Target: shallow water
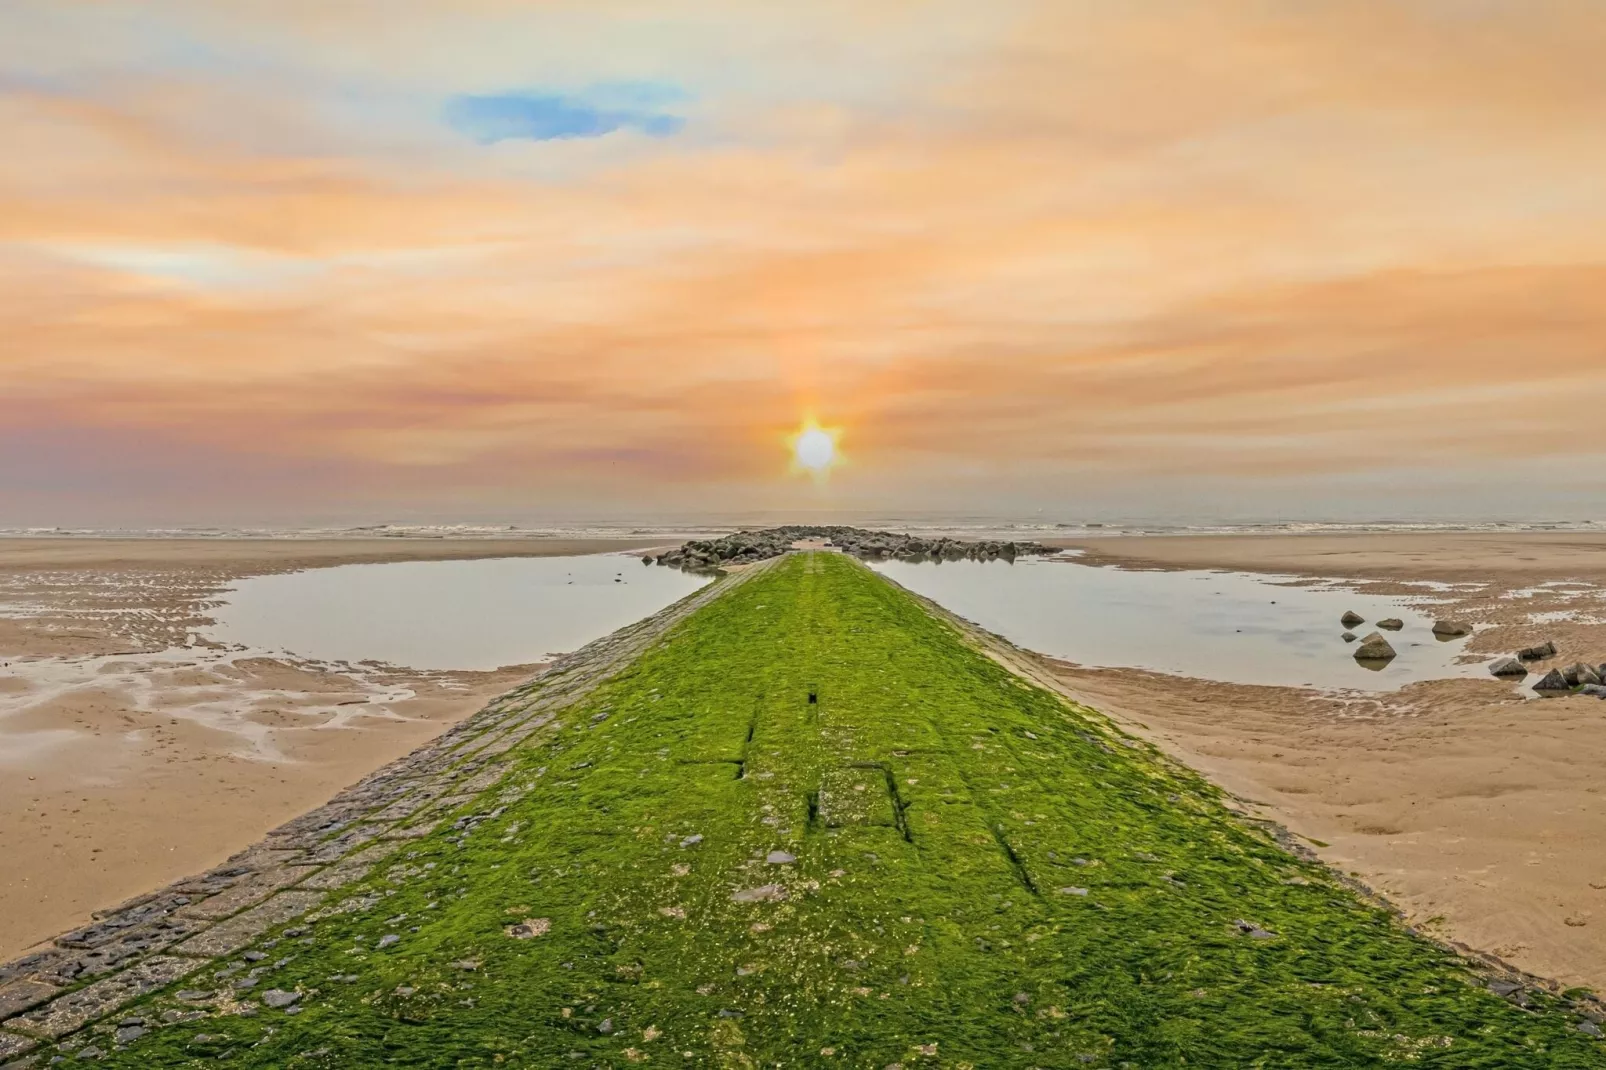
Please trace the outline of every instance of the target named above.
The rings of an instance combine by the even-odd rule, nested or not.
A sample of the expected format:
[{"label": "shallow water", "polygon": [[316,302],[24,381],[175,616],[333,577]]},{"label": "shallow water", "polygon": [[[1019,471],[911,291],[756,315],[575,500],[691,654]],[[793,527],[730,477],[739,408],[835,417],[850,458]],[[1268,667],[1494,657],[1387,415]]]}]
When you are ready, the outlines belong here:
[{"label": "shallow water", "polygon": [[[1330,586],[1279,586],[1296,578],[1202,571],[1138,571],[1081,565],[1069,560],[1026,560],[1015,562],[876,563],[872,567],[893,580],[1025,648],[1087,666],[1137,668],[1227,682],[1334,689],[1392,690],[1418,680],[1475,675],[1486,671],[1481,665],[1456,665],[1466,639],[1441,642],[1430,633],[1433,619],[1399,598],[1363,595]],[[1383,633],[1400,656],[1378,670],[1355,662],[1339,618],[1350,608],[1371,621],[1395,617],[1405,622],[1404,631]],[[1369,622],[1350,630],[1363,637],[1375,628]]]},{"label": "shallow water", "polygon": [[606,554],[587,556],[440,561],[348,565],[248,578],[237,582],[212,614],[216,624],[202,634],[214,641],[291,654],[310,661],[357,663],[372,660],[409,668],[485,670],[537,661],[568,651],[654,613],[705,585],[709,579],[666,568],[646,568],[635,555]]}]

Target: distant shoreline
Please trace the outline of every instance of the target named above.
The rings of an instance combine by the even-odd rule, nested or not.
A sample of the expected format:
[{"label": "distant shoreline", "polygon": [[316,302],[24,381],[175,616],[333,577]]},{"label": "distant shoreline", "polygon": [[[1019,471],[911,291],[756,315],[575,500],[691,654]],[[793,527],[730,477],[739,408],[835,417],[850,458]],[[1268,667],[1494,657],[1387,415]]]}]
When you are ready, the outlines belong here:
[{"label": "distant shoreline", "polygon": [[1309,536],[1331,535],[1589,533],[1606,534],[1606,520],[1421,520],[1381,519],[1362,521],[1165,521],[1127,518],[1102,521],[1052,521],[1018,518],[956,517],[940,518],[827,514],[815,517],[725,518],[699,523],[684,521],[557,524],[526,528],[508,525],[376,525],[345,527],[192,527],[120,528],[66,527],[0,527],[0,546],[19,540],[141,540],[219,542],[292,542],[313,541],[398,543],[658,540],[675,542],[797,523],[840,525],[927,537],[941,535],[963,538],[1028,538],[1044,542],[1065,539]]}]

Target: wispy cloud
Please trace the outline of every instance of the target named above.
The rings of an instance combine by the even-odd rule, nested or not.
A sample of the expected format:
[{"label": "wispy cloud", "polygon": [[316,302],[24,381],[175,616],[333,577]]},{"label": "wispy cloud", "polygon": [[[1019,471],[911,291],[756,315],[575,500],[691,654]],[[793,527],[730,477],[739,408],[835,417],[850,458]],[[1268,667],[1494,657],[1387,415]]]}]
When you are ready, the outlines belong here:
[{"label": "wispy cloud", "polygon": [[[74,501],[109,518],[188,491],[186,457],[222,459],[248,473],[237,496],[290,515],[371,500],[421,508],[673,504],[676,509],[791,502],[783,438],[808,409],[846,429],[854,462],[830,488],[892,507],[1082,508],[1084,502],[1228,501],[1318,510],[1369,485],[1424,499],[1447,486],[1473,511],[1537,500],[1589,479],[1605,457],[1606,187],[1604,20],[1567,3],[1491,3],[1476,21],[1437,5],[1223,3],[1067,4],[1053,0],[809,5],[806,13],[731,0],[668,1],[659,20],[620,0],[407,0],[384,9],[283,0],[151,0],[124,24],[90,0],[2,0],[0,11],[0,384],[0,523],[60,518]],[[180,63],[171,56],[171,24],[229,61]],[[220,517],[215,481],[193,497],[202,520]]]},{"label": "wispy cloud", "polygon": [[456,130],[488,145],[511,139],[539,141],[600,137],[622,130],[634,130],[652,137],[666,137],[681,131],[686,119],[663,110],[664,106],[685,98],[676,87],[651,83],[609,83],[576,95],[537,91],[515,91],[487,94],[465,94],[454,97],[445,108],[445,120]]}]

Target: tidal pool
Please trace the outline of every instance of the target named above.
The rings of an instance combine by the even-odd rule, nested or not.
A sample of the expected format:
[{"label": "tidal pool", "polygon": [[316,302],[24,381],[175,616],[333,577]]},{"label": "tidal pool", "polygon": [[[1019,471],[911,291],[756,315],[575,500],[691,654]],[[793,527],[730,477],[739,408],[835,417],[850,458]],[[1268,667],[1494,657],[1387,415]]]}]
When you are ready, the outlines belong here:
[{"label": "tidal pool", "polygon": [[654,613],[705,585],[709,579],[667,568],[646,568],[635,555],[606,554],[583,556],[440,561],[347,565],[254,577],[238,581],[212,613],[215,625],[202,633],[212,641],[289,654],[309,661],[358,663],[369,660],[423,670],[486,670],[543,660],[552,654],[567,652]]},{"label": "tidal pool", "polygon": [[[1439,641],[1430,633],[1434,619],[1400,598],[1363,595],[1329,585],[1296,587],[1278,585],[1297,578],[1208,571],[1137,571],[1084,565],[1062,558],[1007,562],[874,563],[876,571],[1020,646],[1050,656],[1093,667],[1130,667],[1227,682],[1332,689],[1392,690],[1418,680],[1486,673],[1484,666],[1455,664],[1466,640]],[[1356,663],[1339,617],[1352,608],[1369,622],[1349,630],[1364,638],[1379,619],[1398,618],[1406,624],[1401,632],[1382,632],[1399,655],[1380,669]]]}]

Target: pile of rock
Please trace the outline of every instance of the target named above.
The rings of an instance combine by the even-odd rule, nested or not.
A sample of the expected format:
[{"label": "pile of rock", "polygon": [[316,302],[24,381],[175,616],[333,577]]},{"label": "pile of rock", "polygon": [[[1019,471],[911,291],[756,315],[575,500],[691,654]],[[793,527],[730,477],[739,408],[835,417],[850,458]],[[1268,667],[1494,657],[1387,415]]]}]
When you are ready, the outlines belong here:
[{"label": "pile of rock", "polygon": [[[1533,686],[1536,692],[1549,695],[1558,695],[1576,691],[1595,697],[1606,698],[1606,663],[1595,665],[1578,661],[1570,666],[1552,668]],[[1543,661],[1555,657],[1558,651],[1553,641],[1548,641],[1518,651],[1516,656],[1499,658],[1489,665],[1491,675],[1502,678],[1522,678],[1528,675],[1529,670],[1525,662]]]},{"label": "pile of rock", "polygon": [[1053,555],[1059,550],[1033,542],[983,540],[968,541],[942,537],[927,538],[841,526],[791,526],[745,531],[710,540],[693,540],[660,555],[643,557],[643,561],[693,571],[709,571],[730,564],[751,563],[785,554],[798,541],[821,541],[840,551],[869,560],[891,559],[915,561],[968,560],[1013,560],[1020,556]]},{"label": "pile of rock", "polygon": [[1606,678],[1606,664],[1595,666],[1580,662],[1566,668],[1552,668],[1535,686],[1535,690],[1540,692],[1559,693],[1581,689],[1584,693],[1599,697],[1606,697],[1606,686],[1602,686]]}]

